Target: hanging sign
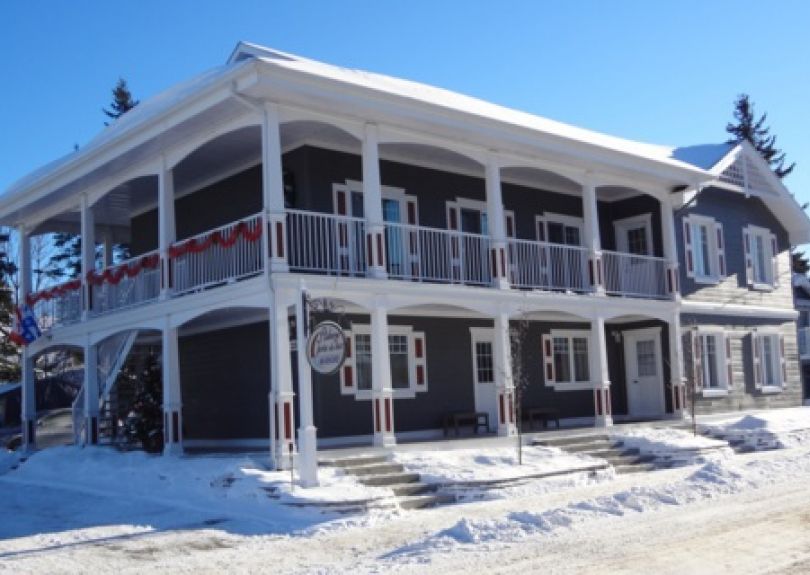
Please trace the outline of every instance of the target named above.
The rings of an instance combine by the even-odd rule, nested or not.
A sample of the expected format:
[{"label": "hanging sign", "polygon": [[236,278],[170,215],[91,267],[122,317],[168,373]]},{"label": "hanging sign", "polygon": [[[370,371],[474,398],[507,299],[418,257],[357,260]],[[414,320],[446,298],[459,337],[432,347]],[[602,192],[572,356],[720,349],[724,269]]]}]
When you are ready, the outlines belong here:
[{"label": "hanging sign", "polygon": [[337,372],[345,361],[346,353],[346,344],[345,335],[342,329],[337,323],[330,321],[325,321],[318,324],[313,330],[308,340],[306,354],[309,363],[316,372],[327,375]]}]

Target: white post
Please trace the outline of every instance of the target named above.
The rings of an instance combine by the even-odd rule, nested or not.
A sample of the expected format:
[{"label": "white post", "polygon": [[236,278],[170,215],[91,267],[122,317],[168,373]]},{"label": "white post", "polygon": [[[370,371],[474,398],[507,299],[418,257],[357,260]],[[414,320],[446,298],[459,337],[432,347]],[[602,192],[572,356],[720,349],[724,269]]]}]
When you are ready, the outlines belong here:
[{"label": "white post", "polygon": [[681,299],[679,288],[679,269],[677,243],[675,232],[675,228],[674,213],[669,199],[665,197],[660,203],[661,209],[661,216],[663,247],[664,256],[667,261],[666,280],[667,290],[673,300],[678,301]]},{"label": "white post", "polygon": [[164,455],[177,455],[182,454],[182,409],[179,362],[178,331],[176,327],[172,327],[167,319],[162,334],[162,361],[164,428]]},{"label": "white post", "polygon": [[278,105],[265,101],[263,111],[262,134],[263,200],[263,210],[268,223],[265,231],[265,254],[269,253],[270,271],[287,272],[288,268],[286,238],[286,216],[284,198],[283,173]]},{"label": "white post", "polygon": [[98,377],[98,350],[97,346],[90,343],[88,337],[84,347],[84,415],[86,421],[84,443],[94,445],[98,443],[99,396]]},{"label": "white post", "polygon": [[288,304],[291,299],[275,287],[270,312],[271,378],[271,394],[270,394],[272,434],[274,441],[271,451],[273,459],[273,466],[277,469],[290,469],[291,460],[297,458],[294,431],[294,395],[292,381],[292,371]]},{"label": "white post", "polygon": [[165,159],[158,177],[159,246],[161,257],[162,266],[160,299],[167,299],[171,293],[173,280],[172,275],[172,264],[169,258],[169,249],[176,239],[175,214],[175,205],[173,171],[166,166]]},{"label": "white post", "polygon": [[509,330],[509,317],[507,313],[500,312],[495,315],[494,324],[493,356],[495,380],[498,399],[498,434],[502,436],[513,436],[517,432],[515,417],[515,392],[512,365],[512,355]]},{"label": "white post", "polygon": [[609,372],[608,368],[604,317],[598,316],[592,323],[591,329],[590,358],[591,380],[594,386],[595,427],[608,427],[613,425]]},{"label": "white post", "polygon": [[486,163],[485,176],[485,181],[488,221],[490,240],[490,264],[493,286],[504,289],[509,288],[509,262],[507,256],[507,239],[505,217],[500,176],[500,167],[495,160],[491,159]]},{"label": "white post", "polygon": [[394,432],[393,393],[390,364],[388,333],[387,311],[384,306],[377,302],[371,312],[371,345],[372,367],[372,409],[374,436],[373,442],[375,446],[390,447],[396,444],[396,440]]},{"label": "white post", "polygon": [[317,458],[317,431],[313,422],[312,385],[311,368],[306,357],[307,339],[311,328],[307,326],[309,318],[303,300],[307,297],[307,293],[302,283],[296,309],[296,322],[297,358],[300,426],[299,431],[299,452],[298,467],[301,484],[305,487],[313,487],[318,485]]},{"label": "white post", "polygon": [[599,294],[604,294],[604,285],[600,230],[598,215],[598,205],[596,195],[596,186],[590,178],[586,178],[582,186],[583,194],[583,210],[585,247],[589,250],[588,279],[594,291]]},{"label": "white post", "polygon": [[387,278],[386,259],[385,227],[382,207],[382,196],[379,163],[378,140],[378,130],[375,124],[366,124],[362,148],[363,194],[363,201],[366,224],[366,246],[367,276],[378,278]]},{"label": "white post", "polygon": [[83,287],[83,296],[82,317],[86,320],[91,313],[93,307],[92,294],[92,286],[88,280],[88,273],[95,270],[96,249],[95,236],[95,226],[93,208],[89,204],[87,196],[83,194],[80,201],[81,231],[81,279]]},{"label": "white post", "polygon": [[[21,351],[21,380],[22,386],[21,393],[22,397],[21,414],[23,434],[23,446],[26,452],[33,452],[36,448],[36,427],[37,421],[35,376],[33,359],[26,346]],[[31,273],[31,262],[30,239],[28,231],[21,225],[18,229],[19,241],[18,268],[19,288],[19,304],[23,304],[31,291],[32,278]]]},{"label": "white post", "polygon": [[676,310],[670,319],[668,328],[669,340],[670,385],[673,417],[678,419],[682,419],[686,418],[688,411],[686,403],[686,389],[684,363],[680,317],[680,313]]}]

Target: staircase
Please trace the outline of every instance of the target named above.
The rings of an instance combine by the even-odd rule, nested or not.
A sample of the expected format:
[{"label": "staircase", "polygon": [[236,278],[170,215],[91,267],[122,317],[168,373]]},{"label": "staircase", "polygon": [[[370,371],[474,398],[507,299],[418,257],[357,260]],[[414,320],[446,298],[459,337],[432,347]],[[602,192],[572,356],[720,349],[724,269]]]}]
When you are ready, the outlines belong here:
[{"label": "staircase", "polygon": [[347,474],[356,476],[359,482],[365,485],[390,489],[394,494],[394,501],[401,509],[422,509],[456,502],[455,496],[435,493],[436,486],[421,482],[419,473],[407,473],[402,465],[391,461],[389,455],[366,455],[326,460],[322,460],[319,464],[323,466],[330,466],[340,468]]},{"label": "staircase", "polygon": [[660,468],[653,456],[641,456],[638,449],[632,449],[624,448],[622,442],[613,440],[608,434],[593,434],[576,436],[541,439],[534,439],[533,445],[558,448],[569,453],[580,455],[586,455],[603,460],[610,464],[618,474],[623,474],[650,471]]}]

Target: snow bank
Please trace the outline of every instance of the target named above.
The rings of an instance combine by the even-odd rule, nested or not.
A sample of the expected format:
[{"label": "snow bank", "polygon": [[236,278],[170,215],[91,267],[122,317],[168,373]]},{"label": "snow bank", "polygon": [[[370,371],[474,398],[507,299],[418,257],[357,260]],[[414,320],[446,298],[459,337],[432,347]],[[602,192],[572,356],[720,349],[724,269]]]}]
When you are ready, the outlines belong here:
[{"label": "snow bank", "polygon": [[18,463],[21,457],[20,453],[16,451],[11,451],[1,448],[0,449],[0,476],[7,472]]},{"label": "snow bank", "polygon": [[624,430],[620,433],[612,433],[613,438],[623,442],[625,448],[638,449],[641,455],[650,455],[661,461],[677,465],[688,465],[733,456],[733,452],[727,442],[700,436],[678,429],[666,428],[639,427]]},{"label": "snow bank", "polygon": [[810,445],[810,407],[796,407],[751,413],[714,421],[709,423],[701,424],[701,428],[714,435],[721,436],[733,441],[739,441],[757,450],[795,447],[805,445]]}]

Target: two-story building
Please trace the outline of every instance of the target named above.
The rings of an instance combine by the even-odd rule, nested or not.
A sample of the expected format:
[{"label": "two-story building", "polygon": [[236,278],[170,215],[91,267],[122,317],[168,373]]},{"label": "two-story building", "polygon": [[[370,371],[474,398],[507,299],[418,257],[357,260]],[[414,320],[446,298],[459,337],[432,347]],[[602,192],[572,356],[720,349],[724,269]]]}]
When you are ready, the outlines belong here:
[{"label": "two-story building", "polygon": [[[21,285],[46,334],[24,351],[23,414],[26,444],[35,445],[33,358],[59,345],[80,349],[89,367],[75,410],[76,431],[86,442],[98,441],[98,413],[109,400],[120,368],[140,347],[161,349],[166,448],[269,445],[277,464],[301,440],[317,435],[319,445],[362,443],[389,446],[397,441],[436,436],[447,413],[486,413],[491,432],[508,435],[516,430],[515,404],[555,410],[565,424],[610,425],[612,421],[683,417],[691,396],[686,383],[695,380],[697,409],[702,412],[801,403],[789,267],[790,245],[810,241],[810,221],[764,162],[748,145],[672,149],[614,138],[417,83],[321,63],[241,42],[226,64],[141,103],[81,149],[25,177],[0,197],[0,222],[15,226],[21,235]],[[303,337],[303,291],[346,328],[347,357],[337,374],[312,373],[295,343]],[[82,235],[82,277],[31,294],[30,237],[53,232]],[[517,330],[522,339],[519,369],[514,369],[512,333]],[[113,262],[115,244],[128,244],[131,259]]]}]

